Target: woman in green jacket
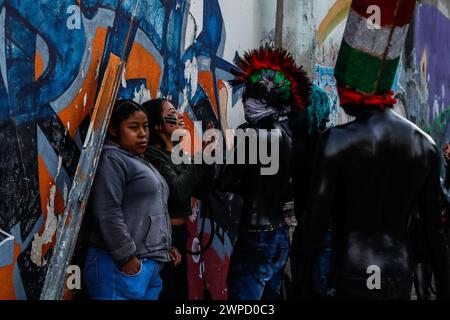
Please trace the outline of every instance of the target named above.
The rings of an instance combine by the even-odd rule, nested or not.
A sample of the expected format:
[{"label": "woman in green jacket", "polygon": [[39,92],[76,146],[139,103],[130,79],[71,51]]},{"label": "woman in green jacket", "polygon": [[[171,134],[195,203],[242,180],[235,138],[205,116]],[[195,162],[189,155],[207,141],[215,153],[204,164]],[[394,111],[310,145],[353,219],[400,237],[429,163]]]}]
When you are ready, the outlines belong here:
[{"label": "woman in green jacket", "polygon": [[163,281],[163,289],[160,295],[160,300],[184,300],[188,299],[186,251],[188,235],[187,224],[187,217],[191,215],[191,197],[202,199],[206,196],[207,190],[211,187],[214,177],[214,167],[201,164],[186,163],[174,164],[171,158],[171,153],[174,146],[171,136],[176,129],[184,128],[182,117],[170,101],[163,99],[153,99],[141,105],[148,114],[150,135],[149,146],[145,153],[145,158],[154,165],[165,179],[169,187],[169,195],[168,206],[172,229],[172,236],[173,246],[178,248],[182,256],[182,263],[177,267],[167,264],[160,273]]}]

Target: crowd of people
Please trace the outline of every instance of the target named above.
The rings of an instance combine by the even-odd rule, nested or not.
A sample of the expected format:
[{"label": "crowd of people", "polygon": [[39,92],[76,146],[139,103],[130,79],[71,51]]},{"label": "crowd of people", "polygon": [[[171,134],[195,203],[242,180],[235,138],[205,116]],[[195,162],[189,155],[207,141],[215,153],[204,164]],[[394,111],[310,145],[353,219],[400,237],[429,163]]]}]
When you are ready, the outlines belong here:
[{"label": "crowd of people", "polygon": [[[90,221],[89,244],[84,263],[84,279],[90,299],[169,299],[188,300],[187,254],[187,218],[191,213],[191,198],[206,199],[209,192],[214,189],[239,195],[242,204],[239,227],[228,270],[228,295],[231,300],[282,299],[285,267],[290,256],[293,289],[289,296],[294,298],[345,299],[410,299],[413,282],[420,297],[425,297],[428,289],[434,286],[437,298],[450,299],[450,268],[446,192],[450,185],[450,173],[440,185],[440,153],[433,140],[416,126],[392,111],[392,102],[368,106],[350,99],[341,99],[341,106],[356,120],[344,125],[325,130],[330,110],[329,99],[324,91],[311,83],[306,74],[284,50],[264,47],[248,53],[237,61],[238,71],[232,85],[244,87],[242,98],[246,122],[239,127],[243,130],[256,130],[259,140],[279,139],[279,169],[274,175],[262,175],[260,169],[265,163],[227,164],[220,166],[189,162],[173,163],[171,155],[174,148],[173,131],[184,128],[183,115],[178,112],[175,102],[164,99],[154,99],[140,105],[130,100],[118,100],[114,107],[86,212],[86,219]],[[377,266],[381,271],[378,288],[371,288],[367,285],[370,266]],[[292,239],[286,221],[296,216],[297,224]],[[444,152],[445,159],[450,162],[450,146],[446,145]],[[425,270],[430,270],[434,277],[427,276]]]}]

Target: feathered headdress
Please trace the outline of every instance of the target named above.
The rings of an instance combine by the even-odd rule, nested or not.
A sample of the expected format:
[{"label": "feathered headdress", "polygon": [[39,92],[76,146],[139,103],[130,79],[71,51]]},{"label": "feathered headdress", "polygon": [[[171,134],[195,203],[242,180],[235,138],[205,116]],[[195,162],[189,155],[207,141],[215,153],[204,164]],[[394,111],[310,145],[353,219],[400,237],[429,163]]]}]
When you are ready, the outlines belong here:
[{"label": "feathered headdress", "polygon": [[308,104],[308,100],[312,84],[303,68],[298,66],[290,54],[284,49],[275,49],[265,46],[245,53],[243,57],[238,57],[236,64],[240,70],[232,70],[236,78],[229,82],[233,86],[245,84],[246,88],[244,94],[244,98],[250,97],[261,100],[274,107],[282,107],[288,105],[295,109],[306,110]]},{"label": "feathered headdress", "polygon": [[307,113],[308,130],[310,135],[318,134],[322,130],[323,130],[322,126],[324,126],[329,119],[330,109],[330,99],[325,90],[316,85],[313,85],[311,91]]}]

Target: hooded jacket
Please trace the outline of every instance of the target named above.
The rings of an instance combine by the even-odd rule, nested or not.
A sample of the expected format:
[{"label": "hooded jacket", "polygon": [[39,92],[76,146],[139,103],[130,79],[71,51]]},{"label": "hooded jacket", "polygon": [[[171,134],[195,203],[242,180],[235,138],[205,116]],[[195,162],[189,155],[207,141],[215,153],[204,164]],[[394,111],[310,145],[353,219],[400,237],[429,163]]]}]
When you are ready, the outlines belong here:
[{"label": "hooded jacket", "polygon": [[171,228],[167,205],[169,190],[167,184],[164,179],[154,167],[143,159],[126,151],[113,141],[106,139],[102,152],[91,192],[87,212],[92,221],[92,231],[89,236],[91,245],[106,250],[118,264],[122,265],[133,257],[144,258],[150,258],[157,261],[166,262],[170,261],[169,250],[171,246]]}]

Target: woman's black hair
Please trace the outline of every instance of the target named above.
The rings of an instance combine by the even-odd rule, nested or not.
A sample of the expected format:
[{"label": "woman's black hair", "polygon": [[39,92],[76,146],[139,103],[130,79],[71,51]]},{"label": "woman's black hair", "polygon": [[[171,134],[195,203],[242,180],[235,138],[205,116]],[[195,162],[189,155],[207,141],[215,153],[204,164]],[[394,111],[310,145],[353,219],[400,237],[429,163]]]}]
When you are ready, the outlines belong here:
[{"label": "woman's black hair", "polygon": [[[145,113],[145,111],[140,105],[133,101],[129,100],[122,99],[116,101],[111,115],[109,126],[118,136],[120,133],[120,123],[129,118],[136,112],[141,111]],[[115,137],[108,133],[107,134],[107,138],[112,139],[110,140],[115,140]]]},{"label": "woman's black hair", "polygon": [[168,102],[175,106],[177,105],[172,101],[167,99],[161,98],[153,99],[146,102],[142,104],[142,108],[144,109],[147,114],[148,118],[149,132],[150,132],[149,145],[154,145],[159,144],[164,150],[166,147],[165,143],[156,131],[156,128],[158,125],[163,126],[164,120],[162,115],[164,102]]}]

